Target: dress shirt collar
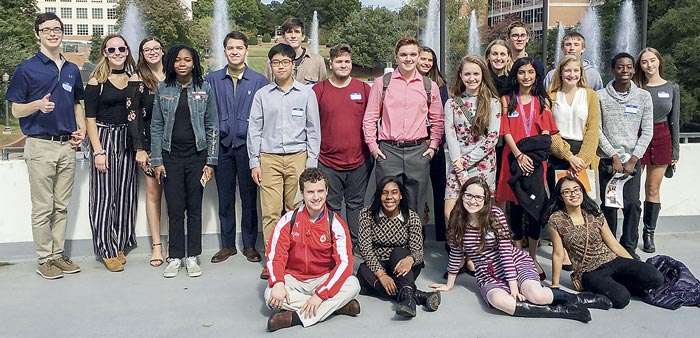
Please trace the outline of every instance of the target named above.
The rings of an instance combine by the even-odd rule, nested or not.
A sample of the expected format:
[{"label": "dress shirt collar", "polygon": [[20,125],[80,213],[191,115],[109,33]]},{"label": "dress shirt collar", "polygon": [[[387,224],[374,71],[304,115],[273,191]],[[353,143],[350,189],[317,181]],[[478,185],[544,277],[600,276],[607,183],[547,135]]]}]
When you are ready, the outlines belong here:
[{"label": "dress shirt collar", "polygon": [[[405,217],[404,216],[401,212],[396,216],[393,218],[398,218],[399,221],[403,222],[405,221]],[[380,210],[379,212],[380,218],[385,218],[389,219],[389,217],[382,211],[384,210]]]}]

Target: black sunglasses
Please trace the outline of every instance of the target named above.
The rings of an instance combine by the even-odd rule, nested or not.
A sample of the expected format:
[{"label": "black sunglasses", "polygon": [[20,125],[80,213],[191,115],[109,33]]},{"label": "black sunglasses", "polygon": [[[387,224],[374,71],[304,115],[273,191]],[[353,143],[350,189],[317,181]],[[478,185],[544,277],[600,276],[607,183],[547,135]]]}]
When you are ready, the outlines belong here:
[{"label": "black sunglasses", "polygon": [[121,53],[122,53],[126,52],[127,48],[125,46],[122,46],[118,47],[110,47],[106,48],[107,53],[112,54],[116,52],[117,50]]}]

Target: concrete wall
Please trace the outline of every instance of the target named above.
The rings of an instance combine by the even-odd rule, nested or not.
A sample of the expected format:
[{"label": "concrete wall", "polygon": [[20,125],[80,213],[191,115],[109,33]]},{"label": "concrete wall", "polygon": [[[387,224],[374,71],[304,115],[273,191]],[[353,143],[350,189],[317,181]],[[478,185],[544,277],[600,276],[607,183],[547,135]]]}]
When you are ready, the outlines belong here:
[{"label": "concrete wall", "polygon": [[[25,163],[19,159],[18,160],[0,161],[0,243],[32,242],[31,225],[31,207],[28,176]],[[671,179],[665,179],[662,185],[661,194],[662,205],[661,216],[700,216],[700,206],[697,195],[700,178],[696,170],[700,167],[700,144],[681,144],[681,159],[675,176]],[[81,159],[77,163],[76,178],[73,196],[70,204],[67,236],[67,240],[80,240],[92,238],[88,216],[88,193],[89,161]],[[217,211],[218,203],[215,181],[207,183],[203,204],[203,234],[216,234],[219,230]],[[143,175],[139,175],[139,199],[137,213],[136,233],[138,237],[149,236],[145,214],[145,186]],[[165,234],[166,212],[163,208],[162,233]],[[237,204],[237,214],[240,220],[240,204]],[[370,183],[368,194],[375,188]]]}]

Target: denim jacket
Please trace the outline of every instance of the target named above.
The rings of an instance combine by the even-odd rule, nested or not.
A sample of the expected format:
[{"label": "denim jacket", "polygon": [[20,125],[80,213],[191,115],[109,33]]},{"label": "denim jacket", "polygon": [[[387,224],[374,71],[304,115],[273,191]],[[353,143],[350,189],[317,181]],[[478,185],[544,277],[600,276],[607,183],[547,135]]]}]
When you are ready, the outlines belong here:
[{"label": "denim jacket", "polygon": [[[187,84],[188,102],[197,151],[207,150],[207,165],[217,165],[218,159],[218,152],[219,134],[217,105],[214,93],[209,83],[203,82],[201,87],[194,88],[191,82]],[[153,114],[151,124],[151,155],[153,167],[163,165],[162,151],[171,151],[172,133],[177,106],[182,88],[179,84],[168,87],[162,80],[157,86],[153,108]]]}]

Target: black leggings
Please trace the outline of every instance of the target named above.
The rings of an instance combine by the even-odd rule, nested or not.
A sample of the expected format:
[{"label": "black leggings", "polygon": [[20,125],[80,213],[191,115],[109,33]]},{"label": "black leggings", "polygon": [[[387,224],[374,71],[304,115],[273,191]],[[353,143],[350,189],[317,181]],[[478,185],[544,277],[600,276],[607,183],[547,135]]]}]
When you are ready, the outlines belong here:
[{"label": "black leggings", "polygon": [[[404,287],[410,287],[415,289],[415,281],[424,266],[423,263],[415,265],[412,268],[405,276],[396,277],[394,273],[394,268],[401,259],[410,256],[410,251],[403,247],[397,247],[392,250],[389,260],[383,261],[378,261],[384,270],[394,281],[398,290],[400,290]],[[398,297],[388,295],[379,280],[364,262],[360,264],[357,272],[357,276],[361,284],[368,288],[376,294],[382,297],[393,298]]]},{"label": "black leggings", "polygon": [[628,305],[632,295],[642,297],[648,290],[658,288],[663,284],[664,278],[662,274],[651,264],[632,259],[618,257],[613,260],[600,266],[598,269],[582,274],[582,282],[584,290],[604,295],[610,298],[615,308],[623,308]]},{"label": "black leggings", "polygon": [[509,202],[510,206],[509,210],[510,220],[510,227],[513,234],[513,240],[519,241],[523,239],[524,232],[523,229],[523,215],[524,212],[528,218],[526,233],[529,238],[536,240],[540,239],[542,224],[529,213],[525,213],[523,208],[521,205],[516,205],[515,203]]}]

